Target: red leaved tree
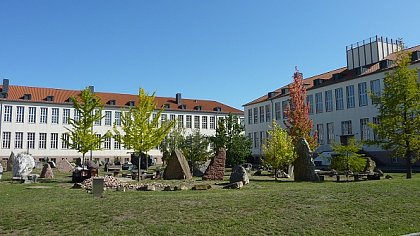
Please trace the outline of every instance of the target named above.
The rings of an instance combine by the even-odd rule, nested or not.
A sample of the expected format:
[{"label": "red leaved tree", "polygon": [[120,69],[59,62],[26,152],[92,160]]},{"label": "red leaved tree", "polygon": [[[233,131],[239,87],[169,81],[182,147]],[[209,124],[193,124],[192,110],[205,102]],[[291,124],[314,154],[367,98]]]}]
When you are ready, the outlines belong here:
[{"label": "red leaved tree", "polygon": [[304,86],[302,73],[299,72],[297,68],[293,76],[293,83],[289,86],[290,96],[289,104],[286,109],[285,113],[287,118],[284,123],[289,134],[292,138],[295,144],[296,144],[299,138],[305,138],[309,145],[312,151],[317,147],[317,135],[316,131],[312,136],[311,131],[313,126],[313,122],[309,117],[309,104],[307,104],[306,99],[307,94],[305,86]]}]

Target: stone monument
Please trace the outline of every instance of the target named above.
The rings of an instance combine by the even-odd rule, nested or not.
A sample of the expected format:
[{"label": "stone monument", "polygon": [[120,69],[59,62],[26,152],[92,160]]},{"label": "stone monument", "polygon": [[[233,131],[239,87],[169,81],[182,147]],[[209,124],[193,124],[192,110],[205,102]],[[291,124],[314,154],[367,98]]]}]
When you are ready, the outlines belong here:
[{"label": "stone monument", "polygon": [[15,157],[14,152],[11,152],[11,153],[8,160],[7,165],[6,171],[7,169],[7,171],[11,171],[13,170],[13,166]]},{"label": "stone monument", "polygon": [[41,178],[54,178],[53,172],[51,167],[50,164],[47,163],[45,164],[44,165],[40,175]]},{"label": "stone monument", "polygon": [[56,167],[59,171],[67,173],[71,173],[73,170],[74,169],[72,165],[67,160],[63,159],[62,160],[58,162]]},{"label": "stone monument", "polygon": [[309,145],[305,139],[301,137],[298,141],[297,146],[297,157],[294,163],[294,180],[297,181],[319,181],[319,177],[315,172],[315,167],[312,156],[312,152],[311,151]]},{"label": "stone monument", "polygon": [[166,180],[173,179],[184,179],[188,180],[192,179],[191,171],[190,170],[188,163],[186,159],[180,150],[177,150],[173,151],[170,158],[167,162],[167,165],[165,169],[163,174],[163,178]]},{"label": "stone monument", "polygon": [[232,172],[230,176],[230,183],[242,182],[245,186],[245,184],[249,184],[249,178],[246,169],[241,165],[236,165],[232,170]]},{"label": "stone monument", "polygon": [[209,165],[202,178],[204,180],[223,180],[224,176],[225,167],[226,153],[226,152],[224,148],[220,148],[217,152],[215,156],[211,161]]},{"label": "stone monument", "polygon": [[35,166],[35,162],[34,159],[31,155],[23,153],[19,153],[14,160],[13,167],[13,177],[17,177],[26,178],[32,171]]}]

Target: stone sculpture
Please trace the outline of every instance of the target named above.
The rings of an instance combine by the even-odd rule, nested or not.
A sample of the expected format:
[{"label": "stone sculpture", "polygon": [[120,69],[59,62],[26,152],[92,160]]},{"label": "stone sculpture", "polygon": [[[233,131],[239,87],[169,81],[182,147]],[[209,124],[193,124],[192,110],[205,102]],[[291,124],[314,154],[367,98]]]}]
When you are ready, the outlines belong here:
[{"label": "stone sculpture", "polygon": [[215,156],[211,161],[207,169],[204,174],[203,178],[201,179],[206,180],[223,180],[224,176],[225,164],[226,156],[226,152],[224,148],[220,148],[217,152]]},{"label": "stone sculpture", "polygon": [[53,172],[51,167],[50,164],[46,163],[45,165],[44,163],[43,169],[42,169],[40,177],[43,178],[54,178]]},{"label": "stone sculpture", "polygon": [[297,157],[294,163],[294,180],[297,181],[319,181],[319,177],[315,172],[315,167],[312,156],[312,152],[311,151],[309,145],[305,139],[301,137],[298,141],[297,146]]},{"label": "stone sculpture", "polygon": [[6,171],[7,169],[7,171],[11,171],[13,170],[13,166],[15,157],[14,152],[11,152],[11,153],[8,160],[7,165]]},{"label": "stone sculpture", "polygon": [[245,186],[245,184],[249,184],[249,178],[246,170],[243,166],[239,165],[236,165],[232,170],[232,172],[230,176],[230,183],[242,182]]},{"label": "stone sculpture", "polygon": [[74,168],[67,160],[64,159],[62,160],[57,163],[57,168],[59,171],[68,173],[72,172]]},{"label": "stone sculpture", "polygon": [[174,151],[173,151],[170,158],[167,162],[167,165],[165,169],[163,174],[163,178],[166,180],[173,179],[184,179],[188,180],[192,179],[192,177],[191,172],[186,159],[180,150],[176,150]]},{"label": "stone sculpture", "polygon": [[13,177],[22,177],[24,178],[30,174],[35,166],[35,162],[33,157],[31,155],[23,153],[19,153],[14,160],[13,167]]}]

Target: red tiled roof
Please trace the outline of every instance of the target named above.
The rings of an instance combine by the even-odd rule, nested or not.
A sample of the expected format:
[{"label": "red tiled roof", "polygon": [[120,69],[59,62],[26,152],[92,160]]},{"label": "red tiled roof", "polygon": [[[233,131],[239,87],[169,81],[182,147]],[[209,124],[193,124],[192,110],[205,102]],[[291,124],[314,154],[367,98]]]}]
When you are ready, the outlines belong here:
[{"label": "red tiled roof", "polygon": [[[26,94],[31,94],[31,98],[30,102],[35,102],[52,103],[63,104],[68,103],[70,97],[80,95],[80,90],[69,90],[48,88],[44,88],[10,85],[7,99],[2,99],[0,100],[17,101],[25,101],[22,97]],[[217,113],[230,113],[239,115],[243,115],[243,111],[221,103],[216,101],[192,99],[186,99],[182,98],[182,104],[185,105],[185,109],[180,109],[176,102],[175,98],[165,97],[157,97],[156,95],[155,99],[157,107],[161,107],[165,104],[169,104],[169,108],[164,109],[168,111],[198,111],[194,108],[201,105],[201,112],[212,112],[216,113],[215,108],[220,106],[221,110]],[[111,100],[115,100],[115,107],[121,107],[126,106],[129,101],[133,101],[138,105],[138,95],[113,93],[95,92],[105,106],[112,106],[106,104]],[[47,101],[47,96],[54,96],[54,102]]]},{"label": "red tiled roof", "polygon": [[[317,75],[304,79],[304,82],[307,86],[307,90],[314,88],[313,81],[316,79],[321,79],[325,81],[317,87],[328,85],[339,82],[340,81],[353,79],[382,71],[385,71],[380,69],[380,65],[379,62],[369,66],[366,71],[359,75],[356,75],[355,69],[349,70],[345,67],[340,68],[321,74]],[[251,105],[270,100],[269,99],[267,94],[260,97],[242,106]],[[290,84],[284,86],[273,91],[279,93],[279,94],[271,98],[272,99],[284,96],[288,96],[280,93],[283,88],[288,88]],[[420,45],[414,47],[406,49],[404,49],[410,52],[420,51]],[[389,55],[384,59],[395,60],[396,56],[396,52]],[[333,74],[340,74],[340,79],[337,81],[333,80]],[[390,70],[389,69],[384,70]]]}]

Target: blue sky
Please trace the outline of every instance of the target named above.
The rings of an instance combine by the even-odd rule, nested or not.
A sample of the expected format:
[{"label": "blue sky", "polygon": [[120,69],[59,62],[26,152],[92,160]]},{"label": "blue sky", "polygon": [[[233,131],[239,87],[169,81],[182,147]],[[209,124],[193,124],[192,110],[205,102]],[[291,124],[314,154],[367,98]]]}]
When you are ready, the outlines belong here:
[{"label": "blue sky", "polygon": [[82,89],[89,85],[94,85],[96,91],[136,94],[140,87],[161,96],[174,96],[179,92],[186,98],[192,98],[216,100],[238,108],[250,101],[290,82],[295,66],[307,77],[345,66],[345,46],[376,35],[381,35],[393,38],[403,38],[408,47],[420,44],[418,16],[420,1],[416,0],[393,1],[389,0],[350,1],[324,0],[315,1],[291,0],[262,1],[230,0],[162,0],[152,1],[70,0],[66,1],[46,0],[0,0],[0,78],[9,78],[11,84],[44,87],[71,89]]}]

